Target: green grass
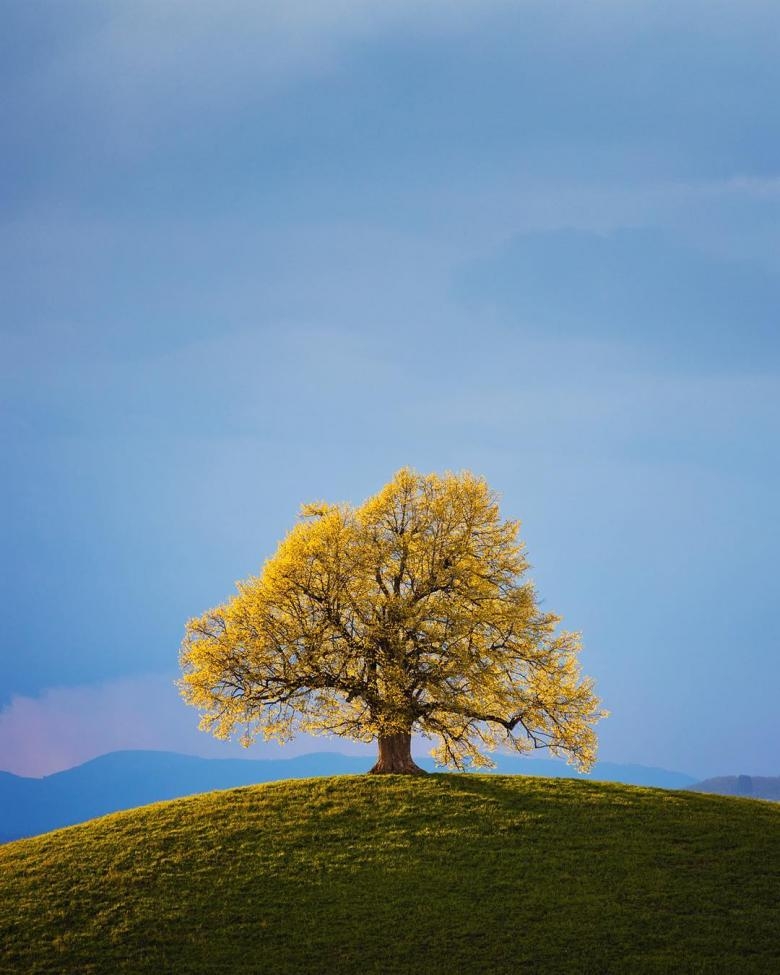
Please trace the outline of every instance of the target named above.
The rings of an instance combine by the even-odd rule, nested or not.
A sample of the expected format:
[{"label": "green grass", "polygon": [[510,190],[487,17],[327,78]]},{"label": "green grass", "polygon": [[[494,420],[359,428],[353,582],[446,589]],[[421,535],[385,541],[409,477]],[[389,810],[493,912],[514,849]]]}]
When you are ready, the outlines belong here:
[{"label": "green grass", "polygon": [[435,775],[424,777],[345,777],[284,782],[207,794],[121,813],[0,848],[0,972],[119,973],[379,973],[526,975],[533,973],[780,973],[780,806],[748,800],[569,780],[500,776]]}]

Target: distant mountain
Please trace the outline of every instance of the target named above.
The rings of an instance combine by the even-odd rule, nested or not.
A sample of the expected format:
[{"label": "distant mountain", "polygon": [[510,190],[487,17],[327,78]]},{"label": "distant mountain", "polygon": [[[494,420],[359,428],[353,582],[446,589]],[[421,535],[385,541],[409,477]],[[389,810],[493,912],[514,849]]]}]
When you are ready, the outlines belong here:
[{"label": "distant mountain", "polygon": [[711,778],[688,787],[693,791],[725,795],[741,796],[780,801],[780,776],[768,777],[740,775]]},{"label": "distant mountain", "polygon": [[[371,757],[322,752],[280,760],[206,759],[174,753],[153,751],[124,751],[107,754],[74,768],[37,779],[0,772],[0,842],[37,834],[116,811],[192,794],[283,779],[296,779],[329,775],[364,773],[371,764]],[[696,779],[681,773],[641,766],[599,763],[588,779],[669,788],[689,788]],[[574,768],[558,760],[527,759],[499,754],[496,773],[579,778]],[[427,756],[418,761],[431,772],[434,768],[431,758]]]}]

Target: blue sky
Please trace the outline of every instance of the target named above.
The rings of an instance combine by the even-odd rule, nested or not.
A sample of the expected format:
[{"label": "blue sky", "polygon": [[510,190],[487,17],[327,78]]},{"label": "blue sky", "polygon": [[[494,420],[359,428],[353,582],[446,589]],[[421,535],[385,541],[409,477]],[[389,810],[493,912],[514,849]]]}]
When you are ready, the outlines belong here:
[{"label": "blue sky", "polygon": [[194,731],[196,719],[171,690],[184,620],[230,595],[234,581],[256,571],[292,523],[300,502],[317,498],[363,500],[405,463],[424,470],[473,468],[502,493],[505,515],[521,519],[540,594],[585,640],[584,662],[613,716],[601,725],[601,757],[707,773],[778,774],[780,656],[776,631],[780,398],[780,57],[780,8],[771,2],[406,2],[264,3],[16,2],[0,11],[0,274],[2,278],[2,565],[6,610],[0,680],[0,768],[39,774],[119,746],[233,753]]}]

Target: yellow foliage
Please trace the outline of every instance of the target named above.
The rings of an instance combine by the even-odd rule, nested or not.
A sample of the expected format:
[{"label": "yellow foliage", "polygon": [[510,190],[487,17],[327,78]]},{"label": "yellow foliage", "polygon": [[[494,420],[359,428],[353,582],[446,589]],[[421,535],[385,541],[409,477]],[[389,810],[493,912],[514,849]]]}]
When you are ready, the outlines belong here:
[{"label": "yellow foliage", "polygon": [[539,746],[567,756],[585,771],[596,758],[595,722],[604,715],[589,678],[581,677],[576,659],[581,644],[577,633],[555,631],[560,618],[540,610],[532,583],[524,577],[529,565],[518,537],[519,522],[501,520],[497,500],[484,479],[467,472],[423,475],[405,467],[381,491],[358,507],[320,502],[301,507],[301,518],[257,576],[244,580],[231,600],[188,622],[181,652],[183,698],[202,712],[201,727],[224,739],[239,731],[245,745],[259,736],[286,742],[299,731],[336,734],[363,741],[412,730],[435,740],[435,760],[452,767],[493,765],[483,751],[508,746],[520,753]]}]

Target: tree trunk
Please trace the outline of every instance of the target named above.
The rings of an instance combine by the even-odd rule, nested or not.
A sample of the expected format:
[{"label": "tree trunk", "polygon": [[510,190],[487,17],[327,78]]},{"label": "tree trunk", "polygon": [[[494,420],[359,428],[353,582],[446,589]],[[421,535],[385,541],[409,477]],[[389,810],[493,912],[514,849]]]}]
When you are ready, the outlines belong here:
[{"label": "tree trunk", "polygon": [[401,732],[378,737],[378,762],[370,769],[369,774],[427,774],[413,760],[411,754],[411,733]]}]

